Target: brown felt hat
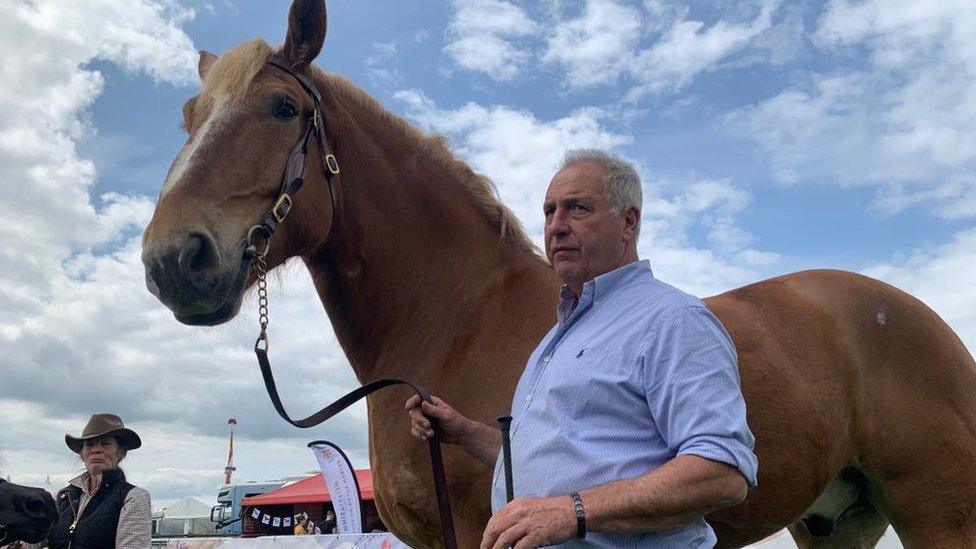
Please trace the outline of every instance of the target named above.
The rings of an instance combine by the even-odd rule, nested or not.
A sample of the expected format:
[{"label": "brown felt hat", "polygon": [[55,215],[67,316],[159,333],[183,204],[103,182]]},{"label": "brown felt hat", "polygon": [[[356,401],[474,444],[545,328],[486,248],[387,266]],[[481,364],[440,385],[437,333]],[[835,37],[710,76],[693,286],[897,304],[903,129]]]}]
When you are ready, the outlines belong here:
[{"label": "brown felt hat", "polygon": [[104,436],[112,436],[116,438],[120,447],[126,451],[141,447],[141,438],[133,431],[125,427],[120,417],[114,414],[101,413],[103,414],[93,414],[84,429],[80,438],[65,434],[65,441],[68,447],[73,451],[80,454],[85,441]]}]

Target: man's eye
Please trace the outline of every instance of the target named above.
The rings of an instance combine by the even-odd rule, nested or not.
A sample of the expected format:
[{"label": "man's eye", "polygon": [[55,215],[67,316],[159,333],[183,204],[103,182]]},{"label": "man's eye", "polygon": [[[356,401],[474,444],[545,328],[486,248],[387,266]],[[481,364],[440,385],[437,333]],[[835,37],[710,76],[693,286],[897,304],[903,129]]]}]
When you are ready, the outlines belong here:
[{"label": "man's eye", "polygon": [[273,115],[277,118],[284,120],[289,120],[298,115],[297,109],[294,105],[286,101],[277,101],[273,109]]}]

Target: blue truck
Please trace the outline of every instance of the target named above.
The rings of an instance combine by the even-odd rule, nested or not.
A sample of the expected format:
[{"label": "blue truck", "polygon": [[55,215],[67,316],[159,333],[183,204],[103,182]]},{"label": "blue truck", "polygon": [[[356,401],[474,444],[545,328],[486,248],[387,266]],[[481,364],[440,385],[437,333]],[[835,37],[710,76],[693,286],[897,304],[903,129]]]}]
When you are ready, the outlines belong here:
[{"label": "blue truck", "polygon": [[248,482],[223,485],[218,491],[217,504],[211,510],[211,521],[215,523],[215,530],[217,535],[226,536],[240,536],[242,532],[242,499],[272,491],[284,485],[286,480],[275,480],[277,481],[253,482]]}]

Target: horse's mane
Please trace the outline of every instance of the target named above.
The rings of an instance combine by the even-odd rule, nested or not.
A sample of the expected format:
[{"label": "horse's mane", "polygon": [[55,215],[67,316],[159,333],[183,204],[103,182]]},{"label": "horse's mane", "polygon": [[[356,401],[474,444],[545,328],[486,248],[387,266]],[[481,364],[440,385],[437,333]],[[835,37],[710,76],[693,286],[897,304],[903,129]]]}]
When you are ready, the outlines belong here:
[{"label": "horse's mane", "polygon": [[[474,172],[466,163],[458,159],[450,152],[443,137],[439,135],[426,135],[403,119],[382,107],[374,98],[344,77],[327,73],[313,66],[313,76],[320,87],[327,95],[339,98],[378,119],[381,124],[407,136],[418,144],[422,153],[442,167],[468,192],[476,206],[481,210],[492,226],[498,230],[502,241],[544,261],[544,257],[528,236],[517,217],[498,199],[496,187],[488,177]],[[262,70],[273,50],[264,40],[258,38],[242,44],[218,57],[207,72],[200,98],[210,103],[223,96],[244,92],[255,76]]]}]

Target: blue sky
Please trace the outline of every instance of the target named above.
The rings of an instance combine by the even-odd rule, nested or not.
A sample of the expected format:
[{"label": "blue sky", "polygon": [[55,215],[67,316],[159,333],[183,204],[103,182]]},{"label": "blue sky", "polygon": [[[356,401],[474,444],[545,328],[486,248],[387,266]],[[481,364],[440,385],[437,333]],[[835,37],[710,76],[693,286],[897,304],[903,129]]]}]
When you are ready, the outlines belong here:
[{"label": "blue sky", "polygon": [[[685,2],[602,0],[428,0],[407,2],[334,0],[329,3],[329,33],[317,65],[350,78],[391,110],[428,131],[445,134],[457,155],[494,180],[501,196],[534,235],[541,233],[541,196],[564,148],[583,146],[605,147],[635,162],[644,180],[645,199],[640,251],[660,277],[696,294],[707,295],[785,272],[821,267],[853,270],[881,278],[923,299],[946,319],[972,351],[976,346],[976,294],[971,273],[976,261],[976,19],[964,1]],[[257,480],[313,469],[304,441],[325,436],[345,446],[359,466],[366,462],[363,410],[351,411],[326,432],[298,433],[273,418],[248,351],[254,328],[253,302],[229,325],[207,330],[182,327],[145,291],[137,243],[166,172],[184,140],[179,107],[197,90],[196,50],[220,53],[256,35],[275,45],[285,37],[287,1],[65,0],[0,2],[0,42],[13,53],[0,62],[0,213],[0,336],[11,356],[0,371],[0,471],[24,482],[62,482],[80,469],[60,442],[65,432],[78,432],[91,411],[116,410],[147,435],[147,451],[129,456],[129,473],[162,501],[188,494],[212,494],[221,478],[227,416],[240,418],[239,476]],[[297,381],[284,395],[298,414],[355,384],[302,268],[288,267],[272,296],[283,326],[315,326],[282,349],[283,376]]]}]

